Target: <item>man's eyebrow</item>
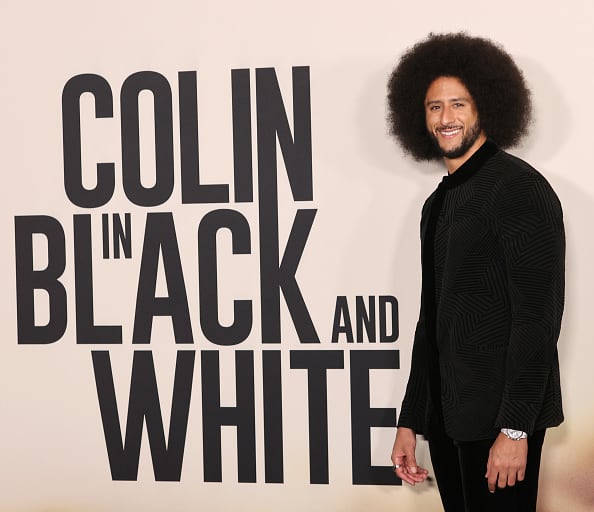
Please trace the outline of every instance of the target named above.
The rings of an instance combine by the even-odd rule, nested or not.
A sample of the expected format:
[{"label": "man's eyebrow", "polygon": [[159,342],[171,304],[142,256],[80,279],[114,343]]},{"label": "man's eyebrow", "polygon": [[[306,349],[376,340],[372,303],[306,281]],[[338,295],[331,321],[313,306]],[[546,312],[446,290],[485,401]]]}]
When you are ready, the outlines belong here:
[{"label": "man's eyebrow", "polygon": [[[448,102],[470,102],[469,98],[465,97],[461,97],[457,98],[451,98],[445,101]],[[441,100],[429,100],[425,103],[426,105],[439,104],[444,102]]]}]

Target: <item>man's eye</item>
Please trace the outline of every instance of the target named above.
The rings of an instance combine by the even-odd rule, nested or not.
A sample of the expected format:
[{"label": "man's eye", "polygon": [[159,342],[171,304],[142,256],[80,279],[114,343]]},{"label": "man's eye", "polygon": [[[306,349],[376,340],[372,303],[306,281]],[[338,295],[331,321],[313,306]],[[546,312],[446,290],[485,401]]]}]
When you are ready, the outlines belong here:
[{"label": "man's eye", "polygon": [[430,106],[430,111],[435,111],[439,110],[440,107],[436,105],[432,105],[434,106]]},{"label": "man's eye", "polygon": [[459,108],[464,107],[464,103],[456,103],[453,105],[457,108]]}]

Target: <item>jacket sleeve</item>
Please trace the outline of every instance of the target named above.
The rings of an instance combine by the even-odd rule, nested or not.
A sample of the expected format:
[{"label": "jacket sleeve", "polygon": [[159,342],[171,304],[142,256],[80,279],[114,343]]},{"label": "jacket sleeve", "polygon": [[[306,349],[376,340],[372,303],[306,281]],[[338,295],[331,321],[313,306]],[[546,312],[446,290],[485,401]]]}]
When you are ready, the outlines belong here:
[{"label": "jacket sleeve", "polygon": [[405,427],[413,429],[418,434],[426,434],[425,429],[425,423],[428,395],[428,385],[426,345],[426,339],[424,331],[424,325],[422,311],[416,327],[413,346],[411,365],[411,369],[398,421],[398,427]]},{"label": "jacket sleeve", "polygon": [[[418,434],[425,434],[429,394],[429,388],[427,339],[425,331],[425,324],[423,302],[423,296],[421,296],[421,305],[419,317],[416,327],[414,337],[410,373],[398,420],[398,426],[411,428]],[[422,210],[420,232],[421,245],[422,246],[427,219],[434,193],[426,200]]]},{"label": "jacket sleeve", "polygon": [[506,357],[505,384],[502,398],[495,424],[496,428],[506,427],[533,433],[536,421],[544,406],[544,396],[554,368],[558,365],[556,345],[560,330],[564,299],[564,275],[565,241],[562,210],[558,198],[543,177],[519,171],[503,188],[496,205],[497,215],[495,220],[506,266],[512,320]]}]

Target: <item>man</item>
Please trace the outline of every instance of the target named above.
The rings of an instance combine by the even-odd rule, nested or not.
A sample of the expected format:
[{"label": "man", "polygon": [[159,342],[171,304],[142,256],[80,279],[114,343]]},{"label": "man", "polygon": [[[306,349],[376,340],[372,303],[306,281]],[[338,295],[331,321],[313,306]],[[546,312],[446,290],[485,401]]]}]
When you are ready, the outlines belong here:
[{"label": "man", "polygon": [[559,425],[563,420],[557,347],[563,308],[565,243],[561,205],[549,184],[533,167],[500,149],[514,146],[526,134],[531,112],[530,95],[522,75],[510,56],[492,41],[461,34],[430,35],[405,53],[391,76],[388,86],[389,121],[392,133],[405,151],[417,160],[443,159],[448,173],[425,203],[421,218],[422,295],[420,316],[415,333],[410,376],[400,412],[392,459],[397,477],[412,485],[425,481],[429,472],[415,463],[416,434],[422,434],[428,439],[433,468],[446,512],[535,511],[541,450],[546,428]]}]

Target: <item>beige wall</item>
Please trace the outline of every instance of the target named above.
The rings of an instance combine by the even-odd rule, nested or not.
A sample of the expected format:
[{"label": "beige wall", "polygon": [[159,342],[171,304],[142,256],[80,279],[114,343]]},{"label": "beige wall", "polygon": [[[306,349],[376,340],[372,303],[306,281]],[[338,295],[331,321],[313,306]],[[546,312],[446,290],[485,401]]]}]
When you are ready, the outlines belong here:
[{"label": "beige wall", "polygon": [[[531,134],[515,152],[546,174],[564,204],[568,242],[566,312],[560,345],[566,423],[547,436],[542,475],[541,512],[562,510],[585,511],[592,498],[594,403],[592,392],[591,310],[594,196],[593,160],[590,141],[594,77],[592,63],[594,7],[590,1],[569,0],[555,4],[502,0],[487,7],[465,0],[456,3],[373,0],[351,7],[339,1],[286,3],[260,0],[249,2],[89,2],[60,1],[14,4],[4,10],[2,32],[2,147],[4,190],[0,230],[5,243],[0,266],[4,283],[0,367],[1,411],[0,512],[252,510],[417,511],[440,510],[436,488],[352,485],[349,350],[400,350],[400,370],[371,370],[371,407],[399,408],[407,376],[420,285],[418,222],[420,207],[443,171],[437,166],[420,166],[403,156],[385,132],[385,81],[400,52],[431,31],[466,31],[500,41],[520,64],[533,91],[536,114]],[[282,344],[264,346],[261,341],[258,203],[183,205],[180,198],[178,71],[198,71],[201,180],[211,183],[233,183],[231,69],[250,68],[254,167],[256,173],[255,68],[274,67],[292,128],[291,67],[310,67],[313,182],[313,202],[294,202],[282,164],[279,168],[279,235],[282,255],[297,208],[318,210],[296,276],[320,338],[320,347],[301,344],[287,309],[281,299]],[[155,482],[146,433],[142,441],[137,482],[114,482],[111,478],[95,386],[91,350],[109,350],[120,414],[127,408],[133,350],[152,350],[167,431],[176,350],[195,349],[197,353],[181,482]],[[148,208],[132,205],[122,192],[119,93],[126,76],[148,69],[165,76],[172,89],[176,191],[164,205]],[[45,346],[17,344],[14,217],[46,214],[60,221],[66,236],[66,269],[61,279],[68,294],[68,326],[60,341]],[[221,401],[231,407],[235,399],[234,348],[252,351],[255,361],[256,483],[238,483],[234,428],[223,428],[223,483],[204,482],[203,469],[200,350],[219,350],[221,361]],[[173,212],[187,293],[195,345],[175,345],[170,320],[155,319],[152,345],[133,346],[131,340],[146,213]],[[250,336],[238,347],[218,347],[204,338],[199,323],[197,227],[206,213],[221,207],[240,211],[250,225],[252,254],[232,255],[229,234],[219,236],[221,323],[231,323],[233,297],[254,300],[254,324]],[[116,191],[108,205],[88,210],[73,205],[66,196],[63,181],[61,94],[67,80],[82,73],[100,74],[110,84],[114,99],[114,118],[95,121],[90,98],[82,99],[84,185],[92,187],[95,161],[116,162]],[[290,351],[319,349],[342,353],[345,368],[328,370],[329,484],[309,484],[307,373],[290,367]],[[72,215],[92,215],[95,323],[122,325],[122,345],[76,345]],[[399,303],[400,338],[394,344],[330,342],[336,296],[346,296],[352,305],[356,296],[395,296]],[[284,484],[265,484],[261,352],[272,349],[282,351]],[[132,217],[132,259],[101,259],[101,213],[127,213]],[[141,161],[146,187],[155,179],[150,96],[141,96]],[[373,465],[389,465],[393,430],[374,428],[371,439]],[[47,301],[41,292],[37,297],[38,324],[48,321]],[[36,239],[35,268],[45,266],[43,240]],[[162,269],[157,282],[158,293],[167,294]]]}]

